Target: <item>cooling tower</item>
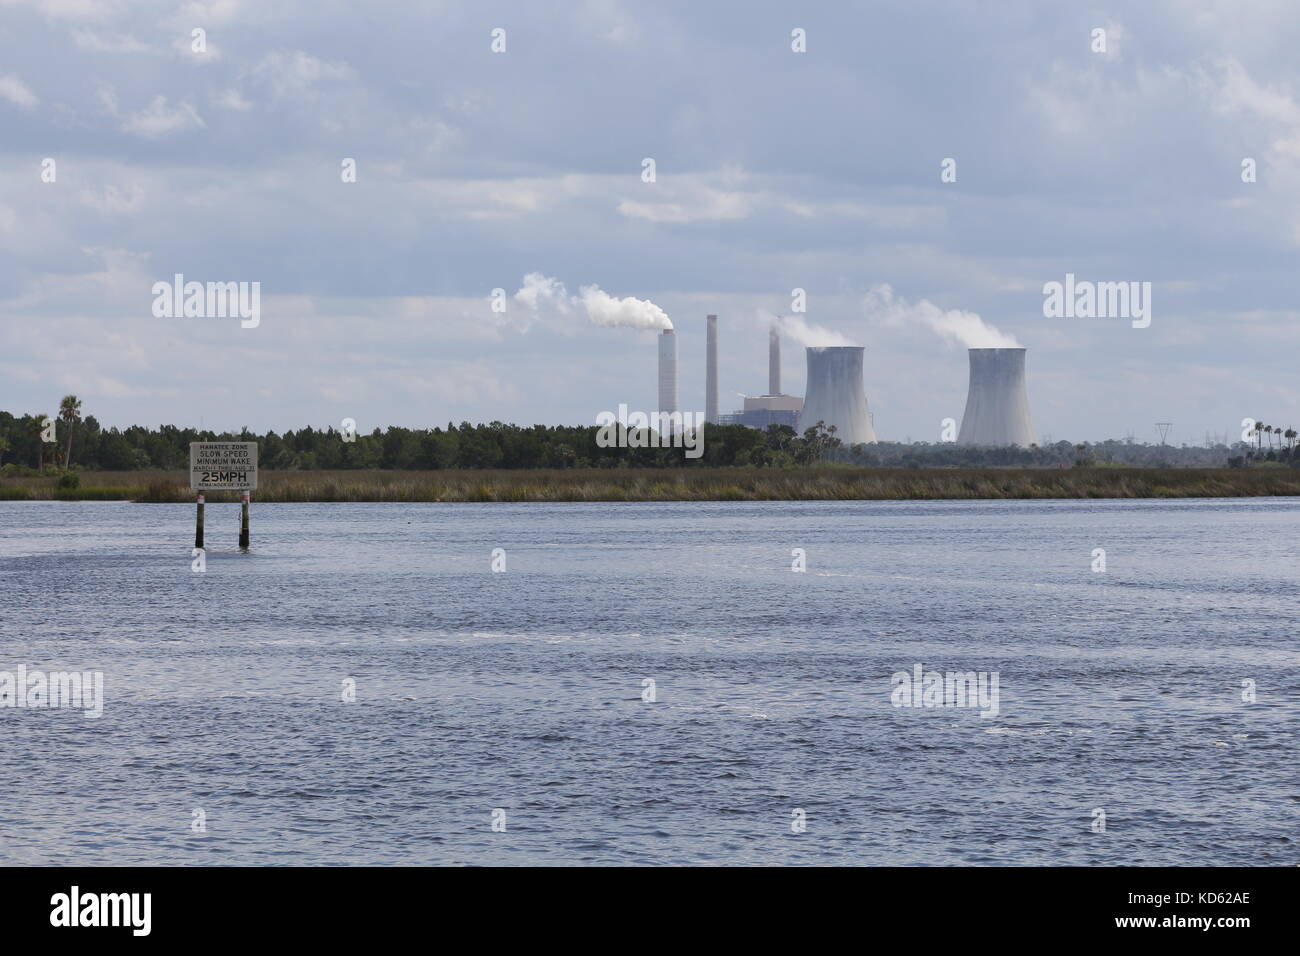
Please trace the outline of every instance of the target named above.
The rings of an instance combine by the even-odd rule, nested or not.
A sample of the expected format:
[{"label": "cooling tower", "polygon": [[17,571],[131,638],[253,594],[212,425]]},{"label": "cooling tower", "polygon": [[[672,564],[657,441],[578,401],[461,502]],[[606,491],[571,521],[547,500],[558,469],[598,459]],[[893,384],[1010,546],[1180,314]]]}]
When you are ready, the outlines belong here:
[{"label": "cooling tower", "polygon": [[706,385],[705,418],[706,423],[717,423],[719,415],[718,371],[717,336],[717,316],[711,314],[706,316]]},{"label": "cooling tower", "polygon": [[971,348],[969,352],[969,391],[958,438],[959,443],[972,445],[1005,446],[1013,445],[1028,446],[1036,442],[1031,420],[1025,385],[1025,364],[1026,350],[1022,348]]},{"label": "cooling tower", "polygon": [[800,418],[800,432],[812,427],[820,420],[827,426],[836,425],[835,435],[846,446],[862,443],[871,443],[877,440],[869,417],[863,382],[863,347],[808,347],[806,393]]},{"label": "cooling tower", "polygon": [[780,386],[781,371],[780,362],[780,339],[777,327],[773,325],[770,330],[769,337],[769,386],[767,395],[781,395]]},{"label": "cooling tower", "polygon": [[665,329],[659,338],[659,394],[658,411],[671,413],[678,411],[678,389],[676,337],[672,329]]}]

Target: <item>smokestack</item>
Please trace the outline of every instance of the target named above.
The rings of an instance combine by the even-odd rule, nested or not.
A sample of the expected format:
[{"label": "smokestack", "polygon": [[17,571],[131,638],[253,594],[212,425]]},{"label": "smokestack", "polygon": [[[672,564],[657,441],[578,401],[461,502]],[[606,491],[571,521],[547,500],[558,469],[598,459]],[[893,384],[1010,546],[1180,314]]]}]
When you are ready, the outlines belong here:
[{"label": "smokestack", "polygon": [[863,362],[864,348],[859,346],[806,348],[807,366],[806,394],[800,418],[800,432],[812,427],[820,420],[827,426],[836,425],[835,435],[846,446],[877,441],[869,416],[863,382]]},{"label": "smokestack", "polygon": [[672,329],[664,329],[659,340],[659,412],[678,412],[678,390],[676,338]]},{"label": "smokestack", "polygon": [[1030,415],[1025,384],[1025,366],[1026,350],[1022,348],[971,348],[969,352],[969,390],[958,439],[960,444],[993,446],[1030,445],[1036,441]]},{"label": "smokestack", "polygon": [[705,421],[712,424],[718,422],[719,412],[717,334],[717,315],[711,314],[706,316],[706,382]]},{"label": "smokestack", "polygon": [[777,326],[773,325],[770,330],[769,337],[769,382],[768,395],[781,395],[780,335]]}]

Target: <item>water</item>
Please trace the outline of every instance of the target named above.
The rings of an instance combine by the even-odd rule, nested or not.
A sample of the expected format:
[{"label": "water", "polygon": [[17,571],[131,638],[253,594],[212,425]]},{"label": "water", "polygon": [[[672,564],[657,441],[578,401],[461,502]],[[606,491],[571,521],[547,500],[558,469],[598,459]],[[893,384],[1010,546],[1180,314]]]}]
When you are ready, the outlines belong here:
[{"label": "water", "polygon": [[[114,864],[686,864],[1298,864],[1300,656],[1297,652],[1299,500],[613,504],[256,505],[251,554],[237,553],[237,505],[208,505],[206,573],[191,572],[193,506],[0,502],[0,668],[103,670],[106,704],[98,721],[72,710],[0,709],[0,862]],[[1001,712],[893,707],[890,676],[920,663],[928,669],[998,672]],[[791,573],[792,548],[807,551],[807,573]],[[507,572],[491,572],[491,549],[506,549]],[[1106,573],[1091,571],[1093,548],[1106,549]],[[1242,680],[1256,681],[1257,702],[1242,702]],[[355,679],[356,702],[342,702],[343,679]],[[493,809],[505,809],[506,832],[492,831]],[[204,811],[207,833],[192,832],[194,810]],[[642,701],[645,678],[655,681],[656,703]],[[1105,810],[1106,832],[1092,832],[1095,809]],[[793,812],[802,809],[808,829],[792,833]]]}]

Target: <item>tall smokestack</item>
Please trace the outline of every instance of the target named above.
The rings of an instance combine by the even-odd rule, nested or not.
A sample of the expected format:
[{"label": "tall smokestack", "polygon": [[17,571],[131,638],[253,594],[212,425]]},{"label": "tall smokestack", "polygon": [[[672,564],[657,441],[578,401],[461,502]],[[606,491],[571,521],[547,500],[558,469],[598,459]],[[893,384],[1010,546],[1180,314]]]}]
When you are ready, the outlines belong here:
[{"label": "tall smokestack", "polygon": [[780,338],[777,326],[773,325],[770,330],[769,337],[769,382],[768,395],[781,395],[781,381]]},{"label": "tall smokestack", "polygon": [[835,435],[846,446],[877,441],[868,412],[863,382],[863,346],[842,347],[810,347],[806,348],[807,364],[806,394],[800,418],[800,432],[813,427],[821,420],[827,426],[836,425]]},{"label": "tall smokestack", "polygon": [[1028,446],[1036,442],[1030,415],[1025,383],[1025,366],[1026,350],[1022,348],[971,348],[969,352],[969,390],[958,439],[958,443],[972,445],[1006,446],[1013,445]]},{"label": "tall smokestack", "polygon": [[678,412],[677,346],[675,335],[672,329],[664,329],[659,340],[659,412]]},{"label": "tall smokestack", "polygon": [[706,384],[705,417],[706,423],[717,423],[719,415],[718,367],[717,340],[717,315],[711,314],[706,316]]}]

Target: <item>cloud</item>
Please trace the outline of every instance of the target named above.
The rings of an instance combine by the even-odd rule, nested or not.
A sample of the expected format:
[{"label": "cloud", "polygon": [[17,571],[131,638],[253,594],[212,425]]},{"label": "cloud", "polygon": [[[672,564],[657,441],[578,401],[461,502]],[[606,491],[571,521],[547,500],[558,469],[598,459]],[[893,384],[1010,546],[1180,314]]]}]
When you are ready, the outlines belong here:
[{"label": "cloud", "polygon": [[273,98],[277,100],[302,101],[315,99],[319,94],[318,87],[331,83],[353,81],[356,77],[355,71],[347,63],[326,61],[300,50],[289,51],[277,50],[265,56],[249,73],[250,77],[266,86]]},{"label": "cloud", "polygon": [[19,78],[11,74],[0,76],[0,98],[25,109],[32,109],[39,104],[39,100],[35,93]]},{"label": "cloud", "polygon": [[220,108],[237,111],[247,111],[252,109],[253,104],[245,98],[238,89],[230,88],[221,91],[213,95],[212,102]]},{"label": "cloud", "polygon": [[125,118],[121,128],[125,131],[152,138],[164,136],[174,132],[194,128],[204,128],[205,124],[192,105],[188,103],[180,103],[173,107],[168,107],[166,96],[156,95],[148,107]]},{"label": "cloud", "polygon": [[[1294,313],[1294,242],[1300,243],[1300,71],[1288,53],[1300,40],[1300,23],[1280,1],[1259,4],[1244,18],[1225,0],[1131,5],[1121,15],[1045,9],[1040,17],[958,3],[920,30],[908,0],[882,0],[867,13],[845,7],[806,57],[788,53],[788,31],[680,0],[644,9],[598,0],[558,17],[533,4],[511,13],[509,55],[491,56],[471,2],[386,7],[370,43],[355,43],[358,19],[339,4],[98,0],[0,1],[8,50],[0,114],[12,127],[0,202],[0,364],[24,370],[112,315],[113,337],[96,338],[74,373],[108,369],[146,399],[105,410],[121,425],[158,414],[147,401],[189,388],[161,361],[129,364],[168,338],[167,362],[199,356],[230,366],[247,347],[301,358],[303,369],[330,368],[334,382],[377,378],[358,417],[377,422],[462,417],[578,421],[604,396],[639,388],[654,401],[652,333],[597,333],[594,317],[617,316],[627,293],[672,318],[680,339],[683,394],[703,385],[704,314],[720,313],[724,388],[764,379],[767,341],[757,310],[782,308],[791,288],[808,289],[811,310],[787,324],[790,341],[867,343],[867,381],[890,398],[892,429],[919,434],[960,408],[960,385],[942,392],[956,354],[917,310],[963,323],[986,316],[1007,331],[1033,330],[1035,397],[1059,409],[1043,429],[1078,438],[1122,434],[1157,397],[1175,406],[1161,416],[1221,429],[1232,412],[1300,403],[1288,369]],[[1142,338],[1104,326],[1041,321],[1041,284],[1068,271],[1091,278],[1152,280],[1164,314]],[[267,317],[257,332],[148,320],[149,283],[178,271],[202,280],[262,280]],[[456,352],[526,396],[523,405],[385,394],[381,378],[391,363],[427,377]],[[229,414],[283,428],[314,417],[311,403],[275,385],[275,403],[205,382],[170,413],[181,417],[225,397]],[[150,258],[121,301],[111,304],[84,249],[115,248]],[[907,325],[868,327],[861,299],[872,283],[888,281],[912,300],[887,310]],[[1127,355],[1135,364],[1105,396],[1082,388],[1078,368],[1108,366]],[[1191,386],[1192,370],[1214,360],[1237,372],[1231,392]],[[1089,29],[1123,19],[1109,59],[1088,51]],[[197,26],[227,52],[224,61],[179,52]],[[960,84],[912,71],[918,56],[953,65]],[[39,380],[10,389],[13,404],[48,402]],[[1249,358],[1239,350],[1237,314],[1255,314]],[[289,296],[316,303],[317,315],[284,318]],[[58,185],[39,183],[43,156],[58,158]],[[959,182],[940,184],[938,162],[956,157]],[[658,157],[658,182],[640,182],[643,156]],[[356,157],[359,181],[340,182],[341,158]],[[508,312],[492,313],[486,292],[505,288]],[[1258,159],[1258,182],[1241,182],[1242,157]],[[890,36],[867,58],[854,37]],[[430,45],[439,28],[464,41]]]},{"label": "cloud", "polygon": [[120,111],[115,93],[110,88],[102,88],[97,95],[108,113],[120,121],[120,128],[126,132],[152,139],[161,138],[173,133],[188,129],[205,128],[205,123],[191,104],[184,102],[169,107],[167,97],[160,94],[155,96],[147,107],[134,113],[124,113]]},{"label": "cloud", "polygon": [[88,189],[80,191],[79,197],[82,202],[104,214],[120,214],[134,212],[141,208],[145,195],[144,191],[139,184],[132,184],[129,191],[125,192],[112,185],[107,186],[101,193]]},{"label": "cloud", "polygon": [[731,220],[748,218],[752,211],[751,199],[742,193],[704,189],[698,190],[690,202],[653,202],[625,200],[618,204],[617,211],[628,218],[641,219],[657,223],[684,223],[713,220]]},{"label": "cloud", "polygon": [[3,0],[2,6],[27,6],[35,9],[49,20],[90,21],[104,19],[117,13],[113,0]]},{"label": "cloud", "polygon": [[111,53],[131,53],[156,52],[154,48],[128,35],[115,33],[98,33],[83,29],[74,29],[72,35],[77,48],[84,51]]},{"label": "cloud", "polygon": [[1244,112],[1273,125],[1275,138],[1270,147],[1274,152],[1289,159],[1300,159],[1300,103],[1287,88],[1257,82],[1235,57],[1225,57],[1216,62],[1217,75],[1201,69],[1198,75],[1209,96],[1212,109],[1221,116],[1234,116]]}]

